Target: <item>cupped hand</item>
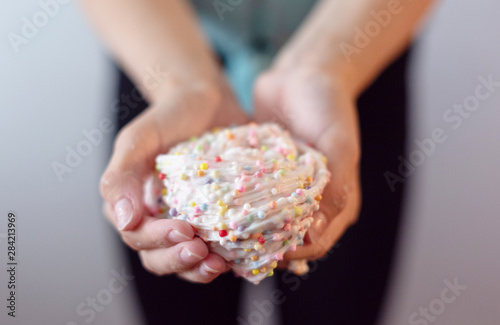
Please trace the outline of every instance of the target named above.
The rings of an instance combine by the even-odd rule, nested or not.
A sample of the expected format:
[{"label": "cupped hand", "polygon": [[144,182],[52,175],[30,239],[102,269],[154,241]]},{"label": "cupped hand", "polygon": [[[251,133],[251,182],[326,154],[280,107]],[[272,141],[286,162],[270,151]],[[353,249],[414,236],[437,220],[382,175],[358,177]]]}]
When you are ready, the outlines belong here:
[{"label": "cupped hand", "polygon": [[225,83],[220,86],[194,84],[170,91],[155,102],[135,119],[121,130],[116,138],[112,157],[101,179],[101,194],[105,201],[104,209],[107,217],[119,232],[124,242],[133,249],[138,251],[143,265],[146,269],[157,275],[177,274],[182,278],[194,282],[206,283],[211,281],[227,269],[224,259],[216,254],[210,253],[207,246],[200,238],[196,237],[193,228],[186,221],[155,218],[149,215],[143,201],[143,186],[146,179],[154,169],[156,155],[166,152],[171,146],[192,136],[198,135],[213,127],[244,123],[248,120],[239,108]]},{"label": "cupped hand", "polygon": [[259,77],[254,88],[254,99],[256,118],[258,122],[274,121],[289,129],[294,136],[310,143],[324,154],[328,160],[328,167],[331,172],[331,179],[323,193],[319,211],[315,215],[315,221],[308,232],[303,246],[297,247],[296,251],[285,254],[285,262],[295,259],[306,259],[313,260],[324,256],[350,225],[356,222],[361,202],[361,196],[359,176],[360,144],[359,128],[354,96],[348,90],[341,81],[323,72],[311,70],[284,70],[272,69]]}]

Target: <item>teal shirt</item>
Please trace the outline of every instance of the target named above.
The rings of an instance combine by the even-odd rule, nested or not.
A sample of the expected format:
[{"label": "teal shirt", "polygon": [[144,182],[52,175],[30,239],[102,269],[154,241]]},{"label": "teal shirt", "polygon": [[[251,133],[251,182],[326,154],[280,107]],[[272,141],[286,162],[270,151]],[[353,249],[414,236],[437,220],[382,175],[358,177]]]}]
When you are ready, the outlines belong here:
[{"label": "teal shirt", "polygon": [[301,23],[316,1],[314,0],[191,0],[198,13],[207,36],[216,52],[222,57],[226,64],[226,74],[240,103],[247,112],[252,112],[252,89],[255,78],[262,71],[269,67],[275,55]]}]

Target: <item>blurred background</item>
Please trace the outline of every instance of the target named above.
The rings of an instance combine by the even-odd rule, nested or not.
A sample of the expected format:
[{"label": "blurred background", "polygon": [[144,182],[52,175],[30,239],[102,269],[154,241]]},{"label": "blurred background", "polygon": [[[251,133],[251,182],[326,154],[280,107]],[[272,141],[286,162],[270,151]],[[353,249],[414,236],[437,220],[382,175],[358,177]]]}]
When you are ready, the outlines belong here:
[{"label": "blurred background", "polygon": [[[132,287],[133,282],[116,235],[100,215],[101,200],[98,191],[98,182],[109,156],[114,131],[108,127],[116,100],[117,74],[112,62],[93,34],[74,1],[59,1],[59,7],[43,20],[41,1],[27,0],[20,2],[3,2],[0,11],[0,150],[0,252],[1,324],[143,324]],[[493,0],[451,0],[441,2],[418,38],[411,53],[408,80],[409,100],[407,150],[394,158],[409,161],[414,168],[389,171],[405,181],[404,214],[398,239],[396,259],[379,324],[500,324],[500,236],[500,201],[497,197],[500,192],[500,149],[500,22],[497,18],[500,2]],[[15,320],[7,315],[9,274],[7,270],[7,219],[9,212],[15,213],[17,230],[17,307]],[[389,184],[380,191],[399,191],[401,183]],[[248,291],[243,304],[253,301],[255,292]],[[89,140],[89,133],[103,135]],[[40,27],[25,22],[38,20]],[[481,93],[476,90],[479,85],[483,85]]]}]

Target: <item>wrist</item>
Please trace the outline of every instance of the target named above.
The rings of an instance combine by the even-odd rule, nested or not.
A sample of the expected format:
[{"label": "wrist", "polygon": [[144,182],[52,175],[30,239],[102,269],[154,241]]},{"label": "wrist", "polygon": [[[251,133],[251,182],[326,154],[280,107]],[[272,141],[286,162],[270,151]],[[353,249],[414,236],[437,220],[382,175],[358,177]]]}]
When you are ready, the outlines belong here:
[{"label": "wrist", "polygon": [[313,52],[317,51],[300,51],[300,53],[293,51],[288,51],[279,55],[273,66],[273,70],[284,72],[304,78],[320,78],[328,80],[337,87],[341,88],[350,96],[354,99],[358,97],[360,89],[357,83],[357,73],[354,65],[347,62],[344,57],[336,54],[328,55],[319,55]]}]

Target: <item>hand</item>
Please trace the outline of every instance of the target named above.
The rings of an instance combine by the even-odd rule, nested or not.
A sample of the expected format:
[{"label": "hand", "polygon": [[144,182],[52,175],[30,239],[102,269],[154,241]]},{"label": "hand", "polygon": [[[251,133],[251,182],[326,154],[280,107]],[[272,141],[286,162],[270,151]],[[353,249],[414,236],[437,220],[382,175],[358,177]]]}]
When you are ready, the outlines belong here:
[{"label": "hand", "polygon": [[273,121],[282,124],[296,137],[311,143],[328,158],[328,167],[331,172],[331,179],[324,191],[319,210],[315,216],[315,221],[307,233],[303,247],[299,246],[296,251],[285,254],[285,261],[305,258],[311,260],[317,259],[325,255],[350,225],[356,221],[361,202],[361,196],[359,176],[360,145],[358,121],[354,97],[341,82],[322,72],[312,71],[275,69],[265,73],[258,78],[254,91],[254,99],[257,122]]},{"label": "hand", "polygon": [[246,116],[238,108],[236,102],[229,92],[227,85],[220,87],[193,85],[172,91],[158,100],[121,131],[116,138],[112,158],[101,180],[101,193],[105,201],[105,214],[112,224],[116,227],[125,243],[133,249],[138,251],[143,265],[148,270],[157,275],[164,275],[176,273],[182,278],[194,282],[208,283],[228,269],[224,259],[217,254],[209,253],[208,247],[200,238],[194,237],[194,230],[188,222],[179,220],[159,219],[148,215],[143,202],[143,187],[145,179],[154,169],[156,156],[167,151],[173,145],[192,136],[197,135],[212,127],[227,125],[231,123],[246,123]]}]

